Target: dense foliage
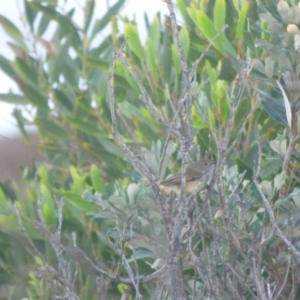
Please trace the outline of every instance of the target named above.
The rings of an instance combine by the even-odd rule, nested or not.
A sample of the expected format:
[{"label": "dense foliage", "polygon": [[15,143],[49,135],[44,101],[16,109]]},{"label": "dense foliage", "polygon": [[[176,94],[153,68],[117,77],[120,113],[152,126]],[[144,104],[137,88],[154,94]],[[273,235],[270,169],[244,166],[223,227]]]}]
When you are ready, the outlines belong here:
[{"label": "dense foliage", "polygon": [[[73,9],[67,11],[52,1],[25,1],[24,20],[26,35],[1,14],[0,22],[10,39],[9,45],[15,54],[13,62],[0,55],[0,69],[17,83],[20,93],[0,94],[0,100],[18,105],[14,112],[22,137],[30,143],[25,125],[33,124],[38,128],[40,141],[38,150],[47,155],[47,162],[38,164],[36,172],[23,171],[27,187],[25,196],[17,191],[12,194],[4,184],[0,192],[0,294],[3,299],[57,299],[61,296],[73,299],[299,299],[300,267],[299,221],[300,216],[299,161],[299,123],[298,119],[300,88],[299,68],[300,8],[294,1],[177,0],[176,5],[167,0],[170,16],[157,15],[152,21],[145,17],[148,37],[142,44],[135,22],[117,14],[126,0],[121,0],[109,8],[103,17],[97,19],[94,0],[87,0],[83,9],[84,17],[82,24],[75,24]],[[209,188],[198,195],[164,195],[154,182],[180,170],[184,173],[187,165],[198,158],[207,156],[217,161],[214,176]],[[178,23],[176,16],[180,15],[183,21]]]}]

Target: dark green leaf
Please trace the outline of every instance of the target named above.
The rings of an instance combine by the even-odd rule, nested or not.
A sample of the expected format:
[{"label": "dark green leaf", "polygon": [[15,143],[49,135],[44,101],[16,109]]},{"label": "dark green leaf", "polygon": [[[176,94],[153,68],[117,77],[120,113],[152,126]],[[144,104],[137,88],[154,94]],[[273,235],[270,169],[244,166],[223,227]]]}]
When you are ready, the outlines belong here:
[{"label": "dark green leaf", "polygon": [[61,91],[57,89],[54,89],[54,95],[55,99],[59,105],[60,105],[66,109],[67,109],[67,111],[71,112],[73,108],[73,104],[71,100],[66,96],[66,94]]},{"label": "dark green leaf", "polygon": [[30,141],[30,139],[28,135],[26,130],[25,129],[25,123],[24,119],[22,115],[22,110],[18,109],[14,109],[13,113],[12,114],[15,118],[16,119],[18,128],[22,136],[25,140]]},{"label": "dark green leaf", "polygon": [[52,19],[50,19],[44,15],[42,15],[42,16],[39,23],[38,29],[37,31],[39,36],[42,36],[44,34],[48,27],[51,20]]},{"label": "dark green leaf", "polygon": [[55,6],[49,5],[43,5],[37,2],[33,1],[32,1],[28,3],[32,8],[39,12],[43,13],[44,15],[50,19],[54,20],[58,17],[58,13],[55,9]]},{"label": "dark green leaf", "polygon": [[4,57],[5,56],[0,55],[0,69],[7,75],[12,79],[15,80],[17,76],[16,77],[16,73],[12,66],[14,64],[9,60]]},{"label": "dark green leaf", "polygon": [[252,180],[253,176],[253,165],[250,166],[250,165],[246,163],[242,160],[238,158],[236,158],[235,161],[238,168],[238,171],[240,174],[246,171],[246,173],[244,177],[245,179]]},{"label": "dark green leaf", "polygon": [[23,83],[23,91],[25,95],[29,102],[38,107],[44,110],[49,110],[47,98],[43,95],[41,90],[37,88],[27,84]]},{"label": "dark green leaf", "polygon": [[100,200],[98,199],[100,198],[96,197],[88,191],[84,191],[83,196],[84,200],[85,200],[90,203],[96,203]]},{"label": "dark green leaf", "polygon": [[76,91],[79,87],[78,83],[79,79],[78,75],[79,71],[80,70],[76,69],[76,64],[75,64],[71,62],[70,63],[66,63],[64,69],[63,67],[62,72],[66,81],[70,86],[70,88]]},{"label": "dark green leaf", "polygon": [[57,22],[60,26],[60,30],[63,35],[66,36],[70,36],[72,37],[71,41],[74,48],[77,49],[81,44],[80,38],[78,32],[78,31],[71,21],[69,16],[65,16],[60,13],[56,10],[54,6],[48,5],[43,5],[39,3],[35,2],[30,2],[30,6],[36,10],[42,13],[48,18],[52,20]]},{"label": "dark green leaf", "polygon": [[28,1],[24,0],[24,5],[26,17],[26,19],[29,23],[31,32],[33,33],[33,26],[35,19],[37,15],[37,12],[34,10],[32,8],[28,3]]},{"label": "dark green leaf", "polygon": [[268,51],[271,57],[277,62],[282,65],[283,68],[285,68],[290,71],[293,71],[293,68],[291,62],[289,58],[284,52],[284,51],[279,48],[280,47],[275,46],[268,50]]},{"label": "dark green leaf", "polygon": [[102,70],[108,70],[109,64],[109,62],[100,59],[89,57],[84,57],[83,60],[86,66],[93,68],[96,68]]},{"label": "dark green leaf", "polygon": [[274,98],[264,91],[258,89],[254,89],[257,90],[265,99],[262,100],[261,103],[267,113],[273,118],[277,121],[281,123],[282,125],[287,126],[287,123],[285,109],[284,105],[277,99]]},{"label": "dark green leaf", "polygon": [[164,31],[163,36],[163,40],[162,51],[160,55],[159,60],[160,67],[162,74],[162,79],[167,83],[169,83],[172,70],[172,57],[170,41],[170,37],[168,33]]},{"label": "dark green leaf", "polygon": [[88,29],[92,19],[94,11],[95,5],[95,0],[88,0],[85,5],[85,13],[84,28],[84,32],[87,32]]},{"label": "dark green leaf", "polygon": [[140,247],[133,250],[135,251],[134,257],[132,254],[132,257],[126,261],[130,262],[141,259],[150,258],[154,258],[156,257],[154,253],[148,249]]},{"label": "dark green leaf", "polygon": [[102,131],[96,126],[95,125],[90,123],[90,122],[85,121],[75,118],[69,116],[65,116],[65,119],[72,125],[77,129],[88,134],[93,135],[99,137],[105,137],[108,135]]},{"label": "dark green leaf", "polygon": [[238,107],[237,108],[234,118],[234,122],[235,126],[239,126],[244,123],[243,122],[243,121],[247,115],[250,111],[251,110],[251,106],[250,102],[248,98],[244,97],[240,102]]},{"label": "dark green leaf", "polygon": [[34,122],[37,126],[43,133],[44,134],[50,136],[48,137],[63,139],[67,139],[69,138],[69,134],[67,130],[66,130],[62,127],[56,123],[49,119],[38,117],[36,117],[34,121]]},{"label": "dark green leaf", "polygon": [[68,53],[70,49],[71,39],[72,38],[68,37],[65,42],[61,47],[59,50],[59,53],[55,61],[50,74],[53,83],[57,81],[59,76],[61,73],[69,57]]},{"label": "dark green leaf", "polygon": [[32,68],[27,61],[24,60],[19,57],[16,57],[15,62],[14,61],[15,68],[23,79],[28,83],[34,86],[38,86],[38,80],[37,71]]}]

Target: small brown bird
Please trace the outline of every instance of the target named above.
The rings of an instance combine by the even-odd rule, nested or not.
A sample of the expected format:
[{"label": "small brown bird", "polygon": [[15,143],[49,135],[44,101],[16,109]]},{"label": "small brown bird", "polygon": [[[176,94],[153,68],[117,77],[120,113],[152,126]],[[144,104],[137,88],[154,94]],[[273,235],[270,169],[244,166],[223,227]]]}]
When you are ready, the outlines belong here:
[{"label": "small brown bird", "polygon": [[[186,180],[184,193],[186,194],[195,193],[200,191],[205,188],[206,184],[208,183],[212,176],[214,169],[215,165],[215,161],[203,159],[195,162],[191,165],[187,167],[186,172],[186,177],[185,175]],[[163,186],[163,190],[166,194],[170,194],[172,190],[176,193],[179,194],[181,190],[181,182],[182,184],[181,172],[178,172],[167,179],[158,183]]]}]

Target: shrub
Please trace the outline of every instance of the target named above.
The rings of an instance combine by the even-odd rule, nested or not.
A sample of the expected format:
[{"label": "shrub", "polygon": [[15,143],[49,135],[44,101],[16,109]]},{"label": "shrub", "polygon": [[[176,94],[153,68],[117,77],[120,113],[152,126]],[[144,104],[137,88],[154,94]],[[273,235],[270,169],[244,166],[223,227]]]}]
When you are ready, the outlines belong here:
[{"label": "shrub", "polygon": [[[37,177],[27,176],[28,187],[26,199],[12,199],[4,192],[0,195],[2,235],[1,257],[3,262],[0,268],[4,286],[11,287],[10,298],[25,297],[43,299],[65,297],[69,299],[148,299],[294,299],[298,298],[299,270],[299,253],[298,122],[299,78],[298,71],[299,7],[283,1],[240,2],[217,0],[213,2],[177,0],[177,6],[184,22],[177,22],[174,4],[167,0],[170,15],[162,21],[159,13],[152,21],[147,20],[148,37],[144,46],[140,40],[135,23],[115,15],[124,1],[117,2],[102,19],[93,22],[94,1],[86,1],[84,25],[75,24],[72,18],[74,10],[64,12],[57,7],[25,0],[26,24],[31,34],[28,42],[13,24],[1,16],[1,24],[14,41],[15,61],[0,57],[0,68],[18,83],[21,93],[0,95],[1,100],[34,107],[29,117],[19,108],[14,113],[24,138],[28,138],[25,127],[27,123],[36,124],[40,134],[40,150],[47,154],[48,162],[37,167]],[[182,193],[166,195],[161,191],[157,182],[168,174],[179,171],[185,174],[188,165],[202,156],[217,160],[214,175],[208,187],[200,193],[188,195]],[[110,35],[95,47],[97,35],[109,23],[112,29]],[[56,28],[51,41],[45,41],[44,34],[50,23],[54,21]],[[120,22],[125,26],[122,34],[119,28]],[[20,241],[26,246],[20,251]]]}]

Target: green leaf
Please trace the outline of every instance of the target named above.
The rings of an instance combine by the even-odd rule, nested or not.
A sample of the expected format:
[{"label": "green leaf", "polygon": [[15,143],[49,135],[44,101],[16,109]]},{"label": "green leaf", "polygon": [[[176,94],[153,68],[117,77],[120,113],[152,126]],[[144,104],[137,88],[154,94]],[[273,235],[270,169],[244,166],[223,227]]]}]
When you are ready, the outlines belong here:
[{"label": "green leaf", "polygon": [[20,30],[9,20],[4,16],[2,15],[0,15],[0,24],[8,35],[19,42],[24,39],[22,34]]},{"label": "green leaf", "polygon": [[19,131],[24,139],[27,141],[30,141],[30,139],[25,129],[24,119],[22,115],[22,110],[15,108],[12,114],[16,120]]},{"label": "green leaf", "polygon": [[273,174],[277,174],[279,170],[282,166],[282,162],[278,157],[277,159],[273,159],[266,161],[266,162],[261,170],[261,176],[263,179],[269,176],[272,176],[273,178]]},{"label": "green leaf", "polygon": [[54,97],[58,104],[63,107],[68,111],[71,112],[73,109],[73,104],[71,100],[61,91],[57,89],[54,89]]},{"label": "green leaf", "polygon": [[178,86],[178,82],[181,71],[182,70],[181,65],[179,53],[176,46],[174,45],[172,45],[171,48],[172,54],[173,64],[175,71],[175,81],[176,86]]},{"label": "green leaf", "polygon": [[[18,221],[15,215],[0,215],[0,227],[4,229],[8,233],[12,233],[17,234],[17,237],[20,233],[20,229],[18,223]],[[30,237],[34,239],[41,239],[41,236],[36,229],[32,221],[24,220],[22,220],[22,222],[26,232],[29,236]],[[20,212],[22,208],[19,208]]]},{"label": "green leaf", "polygon": [[17,104],[26,105],[24,104],[29,104],[29,102],[27,98],[21,95],[10,93],[6,94],[0,93],[0,101],[8,103]]},{"label": "green leaf", "polygon": [[146,61],[148,68],[150,71],[151,76],[156,83],[157,80],[157,72],[156,61],[155,63],[156,58],[155,54],[153,50],[152,40],[148,38],[145,49],[145,55]]},{"label": "green leaf", "polygon": [[33,1],[29,2],[28,2],[31,7],[35,10],[42,13],[44,15],[48,18],[54,20],[58,17],[58,13],[55,9],[55,6],[49,5],[43,5],[37,2]]},{"label": "green leaf", "polygon": [[157,53],[159,49],[161,33],[160,22],[158,16],[156,15],[150,27],[149,36],[148,40],[149,38],[151,41],[152,47],[153,47],[152,49],[154,53]]},{"label": "green leaf", "polygon": [[85,65],[92,68],[98,69],[103,71],[104,70],[108,70],[109,64],[109,62],[107,61],[102,60],[97,58],[89,57],[84,57],[83,60]]},{"label": "green leaf", "polygon": [[104,149],[109,153],[115,155],[115,156],[120,158],[124,158],[124,154],[120,148],[113,142],[107,139],[102,139],[100,142]]},{"label": "green leaf", "polygon": [[261,102],[262,105],[265,110],[271,117],[285,126],[288,126],[286,118],[285,108],[283,104],[277,99],[274,98],[268,94],[264,91],[254,88],[256,90],[265,98]]},{"label": "green leaf", "polygon": [[169,34],[166,32],[164,32],[163,35],[163,41],[162,50],[159,57],[159,65],[161,73],[162,79],[166,82],[164,83],[169,83],[171,75],[172,69],[172,56],[170,43],[171,43]]},{"label": "green leaf", "polygon": [[[109,171],[114,175],[109,174],[112,176],[116,176],[116,177],[120,176],[120,171],[118,166],[117,165],[117,161],[115,156],[107,151],[100,143],[100,146],[86,143],[83,144],[85,150],[92,154],[93,156],[101,161],[104,161],[111,166]],[[124,158],[124,155],[119,155],[121,156],[117,158]]]},{"label": "green leaf", "polygon": [[130,48],[134,53],[140,60],[143,60],[143,51],[142,47],[138,34],[137,27],[130,23],[125,23],[124,28],[124,32],[125,36],[129,38],[128,44]]},{"label": "green leaf", "polygon": [[85,187],[85,174],[83,175],[80,174],[78,169],[73,166],[70,166],[69,168],[71,176],[73,181],[71,185],[71,190],[74,192],[78,192],[76,193],[81,194],[83,191]]},{"label": "green leaf", "polygon": [[268,51],[271,57],[276,61],[284,68],[285,68],[290,71],[293,71],[293,67],[289,58],[278,46],[274,46]]},{"label": "green leaf", "polygon": [[49,119],[38,117],[36,117],[34,121],[34,123],[38,128],[40,130],[45,134],[52,138],[67,139],[69,138],[69,132],[59,125],[55,123],[51,120]]},{"label": "green leaf", "polygon": [[234,125],[238,127],[242,124],[243,124],[243,121],[247,115],[250,111],[251,109],[251,105],[249,99],[245,97],[243,97],[240,102],[238,108],[237,106],[236,112],[234,116]]},{"label": "green leaf", "polygon": [[69,20],[67,16],[62,16],[64,15],[59,14],[58,20],[57,20],[60,26],[60,29],[64,36],[66,37],[70,36],[71,38],[71,43],[75,50],[76,48],[77,52],[81,46],[81,40],[78,31],[71,21],[72,20]]},{"label": "green leaf", "polygon": [[32,68],[27,62],[19,57],[16,57],[15,62],[14,61],[15,68],[23,79],[28,83],[34,86],[37,86],[38,84],[38,80],[37,71]]},{"label": "green leaf", "polygon": [[[187,9],[190,15],[200,31],[202,31],[205,37],[210,41],[216,36],[217,32],[217,31],[211,21],[204,12],[200,11],[193,12],[193,14],[191,13],[191,9]],[[219,38],[215,40],[213,44],[217,49],[218,51],[224,55],[224,49],[223,49],[221,44],[220,37]]]},{"label": "green leaf", "polygon": [[133,250],[136,252],[134,252],[135,254],[130,257],[132,258],[127,259],[127,262],[132,262],[136,260],[148,258],[156,258],[155,254],[150,250],[145,248],[140,247]]},{"label": "green leaf", "polygon": [[216,84],[215,89],[217,104],[215,108],[221,118],[221,120],[224,124],[228,122],[227,121],[229,114],[229,107],[227,99],[226,91],[228,88],[226,82],[222,80],[217,80]]},{"label": "green leaf", "polygon": [[236,40],[239,41],[242,39],[244,29],[245,25],[245,22],[249,7],[249,2],[245,2],[244,6],[242,8],[239,13],[239,17],[237,22],[236,31]]},{"label": "green leaf", "polygon": [[2,188],[0,186],[0,209],[2,212],[7,210],[8,207],[8,203],[4,193],[3,192]]},{"label": "green leaf", "polygon": [[28,1],[24,0],[24,4],[26,19],[28,22],[29,23],[31,32],[33,33],[34,29],[33,27],[35,19],[36,19],[37,13],[36,11],[32,9],[32,8],[28,3]]},{"label": "green leaf", "polygon": [[244,179],[252,180],[253,178],[253,165],[251,165],[251,166],[244,161],[238,158],[236,158],[235,161],[238,168],[238,170],[239,174],[240,174],[246,171],[246,173],[244,177]]},{"label": "green leaf", "polygon": [[[90,203],[95,203],[99,202],[99,197],[97,197],[98,195],[96,196],[90,193],[90,192],[86,190],[84,191],[82,196],[84,200]],[[91,214],[88,215],[91,216]]]},{"label": "green leaf", "polygon": [[[214,25],[205,13],[201,11],[195,11],[189,8],[190,9],[187,9],[190,16],[195,23],[199,30],[203,33],[206,38],[210,41],[217,35],[217,31]],[[219,36],[214,42],[213,44],[220,53],[221,53],[224,57],[226,52],[230,54],[232,58],[236,59],[236,52],[230,43],[225,36]]]},{"label": "green leaf", "polygon": [[87,0],[85,6],[85,13],[84,28],[84,32],[87,32],[88,29],[92,19],[95,6],[95,0]]},{"label": "green leaf", "polygon": [[9,60],[4,57],[5,56],[0,55],[0,69],[7,75],[12,79],[15,80],[16,78],[16,73],[13,67],[12,68],[13,63]]},{"label": "green leaf", "polygon": [[188,54],[190,46],[190,42],[189,33],[186,27],[182,27],[180,31],[180,32],[179,36],[180,40],[183,50],[184,53],[186,58],[188,57]]},{"label": "green leaf", "polygon": [[40,188],[43,199],[42,207],[43,213],[45,220],[46,224],[52,228],[56,228],[57,224],[57,215],[56,210],[53,204],[53,199],[50,191],[46,185],[42,184],[41,183]]},{"label": "green leaf", "polygon": [[188,17],[186,9],[187,7],[185,0],[177,0],[177,6],[181,14],[186,22],[187,22]]},{"label": "green leaf", "polygon": [[77,118],[69,117],[70,116],[65,116],[65,119],[72,125],[77,129],[83,132],[99,137],[105,137],[108,135],[102,131],[96,126],[90,122],[84,121]]},{"label": "green leaf", "polygon": [[47,98],[41,93],[41,90],[36,88],[31,85],[29,85],[24,82],[23,84],[22,82],[23,87],[23,91],[26,97],[33,105],[38,107],[44,110],[49,110]]},{"label": "green leaf", "polygon": [[59,50],[58,56],[57,57],[52,66],[52,68],[50,72],[52,83],[56,82],[64,67],[68,58],[69,58],[68,54],[70,49],[71,40],[69,36]]},{"label": "green leaf", "polygon": [[[122,62],[118,61],[117,60],[116,66],[116,70],[115,72],[121,76],[127,81],[125,87],[125,88],[129,89],[128,88],[132,87],[132,90],[138,93],[140,92],[139,88],[137,84],[134,80],[127,68],[124,66]],[[128,85],[129,83],[130,87]]]},{"label": "green leaf", "polygon": [[42,36],[44,34],[48,27],[51,20],[52,19],[50,19],[44,15],[43,14],[40,20],[37,32],[39,36]]},{"label": "green leaf", "polygon": [[218,30],[224,27],[225,23],[226,13],[226,4],[224,0],[216,0],[214,7],[214,24],[216,29]]},{"label": "green leaf", "polygon": [[105,185],[101,176],[100,170],[99,169],[96,165],[92,165],[90,172],[90,174],[93,186],[96,192],[98,192],[103,193],[105,190]]},{"label": "green leaf", "polygon": [[78,72],[79,74],[80,70],[75,68],[78,66],[73,62],[75,61],[71,61],[67,63],[66,63],[63,69],[62,70],[62,74],[63,74],[66,81],[70,86],[70,88],[74,91],[78,90],[79,86],[78,81],[79,83],[79,79]]},{"label": "green leaf", "polygon": [[29,2],[30,6],[34,9],[40,12],[48,18],[52,20],[57,22],[60,26],[60,32],[65,36],[72,36],[71,43],[75,49],[78,49],[81,44],[81,41],[79,36],[78,31],[70,19],[70,16],[65,16],[55,10],[55,6],[49,5],[43,5],[39,3],[35,2]]},{"label": "green leaf", "polygon": [[65,199],[65,202],[69,203],[80,210],[82,212],[89,212],[94,210],[95,209],[95,205],[84,200],[81,195],[76,192],[72,191],[66,191],[62,190],[54,189],[54,192],[61,196]]}]

